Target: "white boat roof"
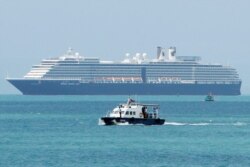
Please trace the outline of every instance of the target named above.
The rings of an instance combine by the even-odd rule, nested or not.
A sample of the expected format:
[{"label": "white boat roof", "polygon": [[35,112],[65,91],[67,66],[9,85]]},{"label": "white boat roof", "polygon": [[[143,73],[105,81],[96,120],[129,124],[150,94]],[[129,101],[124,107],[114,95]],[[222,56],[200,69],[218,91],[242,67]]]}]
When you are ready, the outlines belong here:
[{"label": "white boat roof", "polygon": [[[147,106],[159,106],[159,104],[149,104],[135,103],[133,102],[128,105],[136,105]],[[126,103],[121,103],[123,104],[119,104],[122,105],[127,105]]]}]

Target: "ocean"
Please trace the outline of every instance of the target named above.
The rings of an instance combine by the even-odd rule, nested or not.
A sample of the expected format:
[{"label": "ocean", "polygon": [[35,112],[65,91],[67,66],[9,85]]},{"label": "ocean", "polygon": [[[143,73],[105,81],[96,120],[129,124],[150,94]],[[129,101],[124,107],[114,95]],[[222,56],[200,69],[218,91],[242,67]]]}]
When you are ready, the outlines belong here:
[{"label": "ocean", "polygon": [[11,95],[0,95],[0,167],[97,167],[159,167],[206,166],[204,167],[250,166],[250,96],[215,96],[215,102],[204,102],[205,96],[131,96],[142,103],[155,103],[160,105],[160,117],[166,119],[165,125],[159,126],[128,125],[120,126],[104,126],[98,125],[98,119],[103,116],[110,110],[120,103],[126,102],[128,96],[33,96]]}]

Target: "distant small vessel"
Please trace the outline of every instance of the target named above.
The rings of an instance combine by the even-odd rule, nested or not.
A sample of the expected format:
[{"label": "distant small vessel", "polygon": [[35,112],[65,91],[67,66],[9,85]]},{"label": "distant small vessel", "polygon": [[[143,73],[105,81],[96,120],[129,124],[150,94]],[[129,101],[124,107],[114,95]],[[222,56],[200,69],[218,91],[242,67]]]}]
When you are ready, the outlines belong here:
[{"label": "distant small vessel", "polygon": [[106,125],[117,125],[130,124],[155,125],[163,125],[165,121],[165,119],[160,119],[159,116],[159,105],[155,104],[146,104],[136,103],[134,99],[129,98],[126,104],[121,104],[113,109],[113,111],[109,112],[105,117],[101,117],[99,121],[100,121],[101,124]]},{"label": "distant small vessel", "polygon": [[205,101],[214,101],[214,97],[210,92],[210,94],[206,96]]}]

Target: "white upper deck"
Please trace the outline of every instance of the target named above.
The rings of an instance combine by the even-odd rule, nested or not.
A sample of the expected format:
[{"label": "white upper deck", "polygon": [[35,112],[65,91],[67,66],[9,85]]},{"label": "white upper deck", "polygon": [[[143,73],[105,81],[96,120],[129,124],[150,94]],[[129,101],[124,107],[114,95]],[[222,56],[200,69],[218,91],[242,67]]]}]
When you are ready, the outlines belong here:
[{"label": "white upper deck", "polygon": [[100,58],[82,56],[77,52],[70,49],[63,55],[55,58],[45,59],[38,65],[34,65],[31,70],[23,77],[26,79],[35,79],[58,80],[76,80],[82,83],[150,83],[157,84],[162,83],[166,84],[173,83],[177,84],[181,83],[186,84],[193,84],[198,82],[203,84],[208,83],[215,84],[229,84],[234,83],[236,84],[240,82],[239,76],[237,72],[233,67],[216,64],[200,64],[200,57],[176,56],[176,48],[171,46],[168,50],[158,46],[157,51],[157,55],[155,59],[149,59],[146,53],[140,54],[138,53],[132,56],[128,53],[122,62],[106,61],[100,61]]},{"label": "white upper deck", "polygon": [[93,63],[114,64],[120,64],[118,63],[127,64],[148,64],[152,63],[175,62],[197,62],[201,60],[200,57],[192,56],[175,56],[176,52],[176,48],[171,46],[168,50],[168,54],[166,53],[167,51],[165,48],[159,47],[157,49],[157,57],[154,59],[149,59],[147,53],[137,53],[134,55],[132,55],[128,53],[125,54],[125,59],[120,62],[108,61],[100,61],[100,59],[96,57],[89,57],[81,56],[78,52],[74,52],[72,48],[69,48],[67,52],[63,55],[56,58],[45,59],[42,61],[48,64],[51,63],[53,64],[57,62],[66,62],[64,63],[75,61],[81,63]]},{"label": "white upper deck", "polygon": [[167,51],[167,49],[161,47],[157,47],[157,57],[154,59],[148,59],[148,57],[146,53],[136,53],[136,54],[132,56],[128,53],[127,52],[126,57],[122,62],[122,63],[131,64],[161,64],[165,62],[166,63],[171,63],[178,62],[176,63],[187,62],[191,62],[195,63],[201,60],[201,58],[200,57],[192,56],[182,56],[180,57],[175,55],[176,53],[176,48],[174,47],[170,47]]}]

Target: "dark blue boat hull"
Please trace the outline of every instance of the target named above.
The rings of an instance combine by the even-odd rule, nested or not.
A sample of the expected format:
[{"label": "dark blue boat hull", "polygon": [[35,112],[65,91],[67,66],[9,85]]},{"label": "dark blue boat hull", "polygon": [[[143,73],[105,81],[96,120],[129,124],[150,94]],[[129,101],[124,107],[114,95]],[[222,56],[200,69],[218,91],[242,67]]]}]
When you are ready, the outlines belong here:
[{"label": "dark blue boat hull", "polygon": [[143,118],[124,118],[108,117],[102,117],[101,119],[104,123],[106,125],[118,125],[122,123],[127,123],[133,125],[139,124],[146,125],[163,125],[165,121],[164,119],[158,119],[160,118],[156,119],[148,118],[147,119]]},{"label": "dark blue boat hull", "polygon": [[210,93],[214,95],[240,95],[241,81],[237,84],[176,84],[158,84],[136,83],[81,83],[76,80],[67,81],[63,80],[37,80],[15,79],[7,79],[12,84],[25,95],[206,95]]}]

